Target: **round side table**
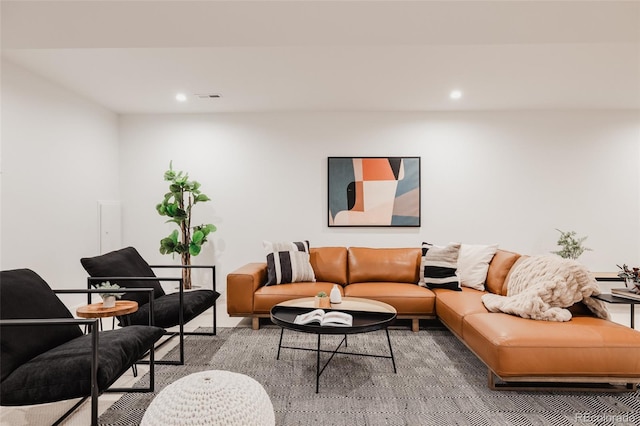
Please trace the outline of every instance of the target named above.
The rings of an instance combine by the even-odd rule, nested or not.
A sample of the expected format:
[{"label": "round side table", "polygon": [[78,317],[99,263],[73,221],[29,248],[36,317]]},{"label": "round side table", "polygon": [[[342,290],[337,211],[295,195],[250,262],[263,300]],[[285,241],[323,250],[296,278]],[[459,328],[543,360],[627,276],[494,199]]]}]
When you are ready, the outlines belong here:
[{"label": "round side table", "polygon": [[91,304],[77,308],[76,315],[82,318],[100,318],[120,316],[132,313],[138,311],[138,303],[134,301],[124,300],[120,301],[116,301],[115,307],[105,308],[101,302]]}]

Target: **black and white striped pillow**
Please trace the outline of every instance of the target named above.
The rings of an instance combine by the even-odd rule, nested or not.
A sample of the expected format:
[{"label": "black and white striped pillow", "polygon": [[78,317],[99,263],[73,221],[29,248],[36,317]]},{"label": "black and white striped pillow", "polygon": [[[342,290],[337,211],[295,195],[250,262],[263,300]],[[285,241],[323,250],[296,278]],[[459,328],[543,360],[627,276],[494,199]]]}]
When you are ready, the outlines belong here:
[{"label": "black and white striped pillow", "polygon": [[443,247],[423,242],[422,245],[422,254],[419,285],[430,288],[442,288],[461,291],[461,287],[459,279],[457,275],[457,262],[461,243],[451,243]]},{"label": "black and white striped pillow", "polygon": [[267,283],[264,285],[272,285],[285,283],[304,282],[315,282],[315,277],[313,269],[310,263],[309,246],[309,241],[293,242],[274,242],[264,241],[263,243],[267,256]]}]

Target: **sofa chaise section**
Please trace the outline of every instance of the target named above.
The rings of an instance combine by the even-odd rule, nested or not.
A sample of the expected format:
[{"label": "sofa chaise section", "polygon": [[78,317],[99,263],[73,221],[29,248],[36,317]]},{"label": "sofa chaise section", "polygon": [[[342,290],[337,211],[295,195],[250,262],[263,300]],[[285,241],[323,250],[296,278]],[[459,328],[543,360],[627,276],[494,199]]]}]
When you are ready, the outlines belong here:
[{"label": "sofa chaise section", "polygon": [[[608,384],[624,384],[623,389],[633,389],[640,378],[640,333],[620,324],[590,316],[574,316],[570,321],[562,322],[532,320],[501,313],[479,313],[466,316],[463,321],[463,341],[489,368],[489,387],[522,388],[513,382],[535,382],[553,382],[555,387],[559,383],[572,383],[572,387],[578,388],[578,383],[589,383],[590,387],[595,383],[604,383],[607,390],[616,390]],[[495,381],[495,376],[508,383],[499,385]]]}]

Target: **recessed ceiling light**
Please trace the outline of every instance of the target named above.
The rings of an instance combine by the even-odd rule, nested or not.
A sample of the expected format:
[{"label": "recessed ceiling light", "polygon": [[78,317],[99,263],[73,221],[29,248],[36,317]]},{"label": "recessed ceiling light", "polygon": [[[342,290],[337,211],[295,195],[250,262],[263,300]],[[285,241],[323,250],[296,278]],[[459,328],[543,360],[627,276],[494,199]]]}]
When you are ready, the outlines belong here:
[{"label": "recessed ceiling light", "polygon": [[178,93],[175,98],[179,102],[185,102],[187,99],[186,95],[182,93]]},{"label": "recessed ceiling light", "polygon": [[459,90],[454,90],[450,92],[450,98],[456,100],[461,98],[462,96],[462,92]]}]

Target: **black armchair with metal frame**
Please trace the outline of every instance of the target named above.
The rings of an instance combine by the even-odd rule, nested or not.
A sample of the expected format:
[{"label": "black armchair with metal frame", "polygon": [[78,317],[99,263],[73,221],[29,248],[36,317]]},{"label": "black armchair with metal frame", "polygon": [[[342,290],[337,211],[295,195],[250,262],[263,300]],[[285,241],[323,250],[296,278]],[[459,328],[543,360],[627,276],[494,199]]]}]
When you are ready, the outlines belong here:
[{"label": "black armchair with metal frame", "polygon": [[[0,272],[0,332],[1,354],[0,405],[8,406],[33,405],[81,398],[53,424],[58,425],[91,397],[91,425],[97,425],[98,415],[98,396],[105,392],[154,392],[154,344],[163,337],[164,332],[162,328],[149,325],[139,325],[125,329],[98,331],[98,319],[76,319],[55,293],[97,293],[101,290],[74,289],[70,290],[54,290],[37,274],[28,268]],[[121,375],[148,354],[149,358],[149,387],[116,388],[111,387]],[[139,288],[134,291],[140,294],[147,293],[148,299],[152,301],[153,288]],[[85,336],[79,325],[88,325],[91,331]],[[149,323],[153,323],[153,318],[148,316]]]},{"label": "black armchair with metal frame", "polygon": [[[100,282],[107,281],[131,288],[146,286],[154,288],[154,301],[153,312],[155,324],[163,328],[178,327],[179,331],[168,331],[164,333],[170,337],[159,344],[156,349],[167,343],[174,337],[179,336],[179,360],[157,360],[156,364],[184,365],[184,335],[207,335],[212,336],[216,334],[216,301],[220,294],[216,291],[215,266],[209,265],[194,265],[190,266],[176,265],[149,265],[133,247],[128,247],[91,258],[82,258],[81,263],[90,276],[88,280],[88,287],[94,286]],[[212,270],[212,290],[204,289],[184,291],[181,278],[162,278],[155,275],[153,268],[207,268]],[[184,331],[184,325],[210,308],[213,308],[213,332]],[[119,321],[121,326],[129,324],[140,324],[149,311],[150,307],[145,300],[141,300],[134,294],[127,293],[121,297],[130,300],[135,300],[140,304],[137,312],[127,315],[126,322],[120,317]],[[161,286],[160,281],[179,281],[178,292],[166,294]]]}]

